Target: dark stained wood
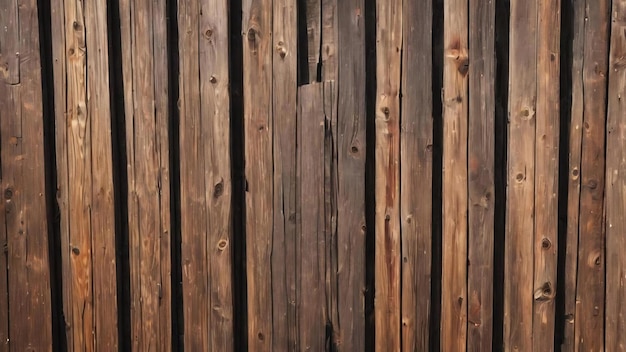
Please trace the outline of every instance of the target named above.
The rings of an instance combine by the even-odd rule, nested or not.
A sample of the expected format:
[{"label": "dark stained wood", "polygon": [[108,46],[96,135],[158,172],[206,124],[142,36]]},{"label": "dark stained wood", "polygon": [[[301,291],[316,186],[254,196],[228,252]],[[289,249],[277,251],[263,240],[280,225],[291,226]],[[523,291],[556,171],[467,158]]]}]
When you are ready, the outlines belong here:
[{"label": "dark stained wood", "polygon": [[[336,155],[336,163],[333,167],[336,186],[335,190],[336,218],[333,226],[336,232],[336,280],[332,280],[337,288],[338,318],[332,320],[333,338],[340,351],[361,351],[365,349],[365,237],[366,233],[365,208],[366,107],[365,100],[366,77],[365,72],[365,37],[364,0],[342,0],[337,2],[336,12],[337,22],[337,81],[332,90],[325,89],[325,103],[332,105],[325,110],[327,118],[331,116],[337,127],[332,125],[332,137]],[[332,93],[333,99],[327,95]]]},{"label": "dark stained wood", "polygon": [[558,157],[560,117],[559,73],[560,51],[560,1],[540,0],[537,6],[538,25],[537,32],[537,91],[535,157],[535,190],[534,267],[534,294],[533,317],[533,350],[551,351],[554,349],[555,306],[558,232]]},{"label": "dark stained wood", "polygon": [[[626,56],[626,0],[614,0],[612,4],[611,19],[610,50],[608,72],[608,89],[606,163],[606,286],[605,347],[607,351],[618,351],[623,350],[626,343],[626,335],[623,330],[626,325],[626,306],[623,302],[626,295],[626,289],[624,285],[624,272],[626,268],[626,242],[624,235],[626,228],[626,167],[626,121],[624,112],[626,108],[624,100],[626,93],[626,68],[623,61]],[[592,264],[598,257],[602,267],[602,252],[598,253],[588,252],[587,263]]]},{"label": "dark stained wood", "polygon": [[400,149],[401,181],[401,213],[402,275],[401,279],[402,287],[402,351],[427,351],[429,347],[430,306],[432,226],[432,193],[433,107],[432,84],[432,0],[417,2],[413,1],[403,2],[402,35],[403,40],[402,57],[402,112]]},{"label": "dark stained wood", "polygon": [[[273,179],[273,161],[272,154],[274,126],[272,116],[272,44],[272,9],[270,0],[244,0],[242,6],[243,62],[245,163],[246,189],[246,228],[248,244],[246,248],[248,316],[248,347],[250,351],[269,351],[273,348],[272,315],[273,309],[272,302],[271,261],[273,230],[273,206],[274,202]],[[285,50],[295,51],[294,47]],[[278,316],[277,320],[286,318]]]},{"label": "dark stained wood", "polygon": [[495,1],[476,1],[470,0],[469,15],[469,72],[468,85],[469,89],[468,124],[468,236],[468,297],[467,320],[468,324],[467,343],[467,351],[492,351],[493,325],[493,305],[494,211],[495,101]]},{"label": "dark stained wood", "polygon": [[446,0],[444,4],[444,52],[443,75],[443,199],[442,277],[441,348],[445,351],[462,351],[466,350],[467,328],[467,254],[468,172],[467,168],[468,108],[468,83],[467,76],[469,67],[468,48],[468,0]]},{"label": "dark stained wood", "polygon": [[534,221],[535,134],[537,93],[536,60],[537,5],[535,1],[511,0],[510,7],[509,63],[508,141],[506,225],[505,235],[504,332],[504,350],[530,351],[533,347],[532,338],[533,308]]},{"label": "dark stained wood", "polygon": [[0,188],[2,196],[0,210],[0,279],[4,281],[0,285],[0,350],[24,351],[29,350],[52,351],[52,334],[50,276],[48,254],[48,227],[46,209],[43,134],[44,130],[39,30],[37,2],[33,0],[23,1],[4,1],[0,7],[0,11],[3,23],[0,36]]},{"label": "dark stained wood", "polygon": [[580,184],[578,268],[578,275],[576,295],[575,332],[575,345],[579,350],[600,351],[604,350],[604,339],[603,328],[604,324],[605,274],[604,256],[605,251],[604,208],[604,190],[605,142],[608,59],[609,21],[610,1],[587,2],[585,14],[585,30],[582,75],[583,93],[583,122],[581,127],[582,141],[580,175]]},{"label": "dark stained wood", "polygon": [[168,111],[166,7],[165,1],[153,2],[139,2],[131,0],[124,0],[119,2],[122,39],[122,60],[124,83],[124,102],[126,118],[126,140],[128,187],[128,204],[131,292],[131,326],[132,348],[136,350],[171,350],[171,345],[170,232],[169,150],[168,129]]},{"label": "dark stained wood", "polygon": [[321,0],[306,0],[306,7],[305,11],[306,15],[307,42],[308,58],[307,60],[308,66],[309,83],[317,81],[318,75],[318,65],[321,64],[321,51],[322,42],[321,44],[322,36],[322,5]]},{"label": "dark stained wood", "polygon": [[376,128],[375,163],[375,243],[376,247],[375,262],[375,313],[376,351],[396,351],[401,349],[401,333],[400,324],[401,320],[400,263],[401,259],[400,226],[400,100],[402,32],[402,1],[376,2],[377,25],[376,30],[376,78],[376,92],[375,123]]}]

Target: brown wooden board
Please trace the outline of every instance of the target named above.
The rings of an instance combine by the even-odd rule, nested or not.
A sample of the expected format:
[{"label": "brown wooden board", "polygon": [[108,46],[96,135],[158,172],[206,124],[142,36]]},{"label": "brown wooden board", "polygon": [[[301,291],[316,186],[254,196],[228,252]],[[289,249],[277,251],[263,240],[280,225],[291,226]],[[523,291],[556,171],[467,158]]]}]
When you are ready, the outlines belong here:
[{"label": "brown wooden board", "polygon": [[0,281],[0,345],[0,351],[22,351],[31,350],[52,351],[52,325],[48,237],[43,140],[44,129],[38,12],[36,0],[18,1],[8,0],[0,5],[2,24],[0,31],[0,185],[1,189],[0,222]]},{"label": "brown wooden board", "polygon": [[107,350],[116,349],[118,344],[116,279],[114,211],[108,52],[107,9],[105,2],[97,2],[86,4],[72,0],[53,2],[52,7],[53,55],[55,59],[55,80],[66,83],[59,90],[55,89],[55,116],[57,136],[57,162],[59,203],[61,214],[61,246],[63,266],[64,314],[69,332],[67,336],[69,348],[73,350]]},{"label": "brown wooden board", "polygon": [[333,81],[337,79],[337,45],[338,35],[337,0],[322,0],[321,17],[321,24],[322,28],[321,33],[321,50],[320,57],[322,65],[321,76],[322,81],[325,82]]},{"label": "brown wooden board", "polygon": [[321,0],[306,0],[306,9],[300,9],[300,11],[305,11],[306,15],[307,44],[308,56],[307,60],[308,66],[308,83],[315,82],[318,80],[318,67],[321,63],[322,29],[322,16],[321,12],[322,8]]},{"label": "brown wooden board", "polygon": [[510,4],[509,67],[508,131],[507,188],[505,237],[504,302],[504,350],[512,350],[527,351],[532,349],[533,302],[534,222],[535,135],[537,94],[536,63],[537,6],[536,1],[512,0]]},{"label": "brown wooden board", "polygon": [[120,15],[122,42],[122,58],[126,123],[126,140],[128,187],[128,207],[131,289],[131,337],[133,350],[170,350],[172,345],[171,339],[170,238],[170,217],[168,107],[166,1],[152,2],[140,2],[132,0],[121,0],[120,5]]},{"label": "brown wooden board", "polygon": [[467,0],[445,0],[444,5],[444,52],[443,75],[443,189],[442,202],[443,206],[442,275],[441,349],[447,351],[461,351],[466,349],[467,331],[467,254],[468,172],[467,168],[468,108],[468,81],[467,76],[469,68],[468,41],[469,8]]},{"label": "brown wooden board", "polygon": [[534,208],[535,216],[534,239],[534,265],[533,345],[534,350],[550,351],[554,350],[555,304],[557,265],[558,221],[558,169],[560,113],[559,76],[560,48],[560,1],[548,0],[539,0],[537,7],[537,80],[535,162],[535,187]]},{"label": "brown wooden board", "polygon": [[[623,350],[626,343],[626,335],[623,330],[626,325],[626,306],[624,302],[626,291],[624,284],[624,272],[626,268],[626,241],[624,237],[626,230],[626,170],[626,108],[624,100],[626,96],[626,67],[623,62],[626,55],[626,0],[613,0],[611,15],[610,50],[608,70],[608,90],[606,164],[606,269],[605,344],[604,348],[608,351],[618,351]],[[585,258],[588,265],[594,265],[596,260],[600,260],[602,266],[602,253],[588,252],[589,257]]]},{"label": "brown wooden board", "polygon": [[402,35],[403,40],[402,55],[402,111],[400,144],[401,186],[401,218],[402,274],[401,278],[402,292],[402,351],[425,351],[429,349],[430,304],[432,227],[432,166],[433,135],[432,56],[432,0],[418,2],[413,1],[403,2]]},{"label": "brown wooden board", "polygon": [[578,250],[578,275],[576,295],[575,330],[575,345],[578,350],[604,351],[604,337],[602,332],[604,324],[605,263],[604,246],[605,242],[604,219],[604,189],[605,143],[608,55],[610,1],[603,0],[594,2],[587,2],[585,13],[585,30],[582,72],[583,95],[583,117],[581,129],[582,137],[580,176],[580,194],[578,234],[579,241]]},{"label": "brown wooden board", "polygon": [[[248,347],[250,351],[270,351],[273,347],[272,316],[273,312],[272,299],[272,274],[271,270],[273,238],[273,207],[274,201],[273,160],[272,155],[274,126],[272,116],[272,55],[273,51],[272,30],[272,0],[245,0],[242,5],[243,15],[242,31],[243,39],[243,60],[245,164],[246,190],[246,245],[248,325]],[[276,319],[286,319],[277,315]],[[286,48],[292,52],[295,48]]]},{"label": "brown wooden board", "polygon": [[375,261],[375,342],[377,351],[396,351],[401,349],[401,335],[400,322],[401,318],[400,253],[401,248],[400,237],[400,102],[402,33],[402,2],[397,0],[391,1],[377,1],[376,6],[377,21],[376,32],[376,82],[375,133],[376,137],[375,154],[375,244],[376,248]]},{"label": "brown wooden board", "polygon": [[468,125],[468,246],[467,321],[468,325],[467,342],[467,351],[492,351],[493,326],[494,224],[494,212],[495,102],[495,7],[494,1],[470,0],[469,7],[469,61],[468,84],[469,90]]}]

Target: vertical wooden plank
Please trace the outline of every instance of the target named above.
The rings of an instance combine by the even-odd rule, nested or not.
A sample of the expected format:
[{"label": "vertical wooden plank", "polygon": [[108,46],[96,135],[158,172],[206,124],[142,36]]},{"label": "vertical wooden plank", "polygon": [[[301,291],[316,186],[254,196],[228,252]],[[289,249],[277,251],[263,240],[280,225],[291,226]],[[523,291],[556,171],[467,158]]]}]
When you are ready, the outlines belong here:
[{"label": "vertical wooden plank", "polygon": [[135,350],[158,350],[165,351],[171,349],[170,258],[169,143],[168,138],[167,43],[165,1],[147,3],[125,0],[120,2],[120,12],[122,39],[122,62],[125,87],[127,171],[128,177],[128,205],[131,289],[131,321],[132,345]]},{"label": "vertical wooden plank", "polygon": [[[272,151],[273,143],[272,133],[274,128],[272,117],[272,0],[245,0],[242,5],[243,15],[242,19],[243,51],[244,121],[246,192],[246,225],[247,239],[246,254],[247,276],[248,318],[248,347],[250,351],[271,351],[273,346],[272,325],[272,284],[271,261],[273,230],[273,207],[274,195],[272,171],[273,167]],[[285,319],[279,316],[275,319]]]},{"label": "vertical wooden plank", "polygon": [[326,112],[326,116],[333,116],[337,126],[332,126],[332,138],[336,147],[333,168],[336,173],[334,177],[336,184],[335,202],[336,206],[336,247],[336,280],[332,283],[337,287],[338,317],[332,321],[333,339],[341,351],[361,351],[365,349],[365,237],[366,233],[365,208],[366,111],[365,94],[366,81],[365,72],[365,7],[364,0],[337,0],[337,81],[333,89],[325,89],[325,103],[331,102]]},{"label": "vertical wooden plank", "polygon": [[495,1],[470,0],[469,13],[469,71],[468,86],[469,90],[468,123],[468,226],[468,305],[467,312],[468,316],[467,351],[492,351],[493,325],[493,303],[494,213],[495,101]]},{"label": "vertical wooden plank", "polygon": [[308,61],[308,81],[309,83],[318,81],[318,65],[321,65],[320,59],[321,61],[322,35],[322,0],[306,0],[306,8],[300,11],[305,11],[306,16]]},{"label": "vertical wooden plank", "polygon": [[402,351],[425,351],[429,349],[430,304],[432,227],[432,171],[433,127],[432,104],[432,0],[418,2],[408,1],[403,3],[402,14],[402,36],[403,40],[402,57],[402,110],[400,151],[401,163],[401,200],[402,286]]},{"label": "vertical wooden plank", "polygon": [[443,112],[443,190],[442,289],[441,342],[442,349],[446,351],[461,351],[466,349],[467,327],[467,222],[468,201],[467,184],[468,180],[467,161],[468,115],[468,88],[467,75],[469,67],[468,51],[468,0],[444,0],[444,45]]},{"label": "vertical wooden plank", "polygon": [[48,227],[46,209],[44,159],[42,87],[37,2],[33,0],[23,1],[5,1],[0,7],[4,23],[0,36],[0,181],[2,196],[0,231],[2,283],[0,297],[1,314],[0,333],[0,349],[20,351],[31,350],[52,351],[52,327],[50,277],[48,254]]},{"label": "vertical wooden plank", "polygon": [[578,256],[578,278],[576,294],[576,305],[575,344],[579,350],[604,351],[604,323],[605,279],[604,252],[605,232],[603,223],[604,219],[604,198],[605,138],[608,64],[609,16],[610,11],[608,0],[587,2],[585,13],[585,31],[582,73],[583,99],[582,141],[580,175],[580,195],[578,235],[579,239]]},{"label": "vertical wooden plank", "polygon": [[376,112],[375,181],[376,202],[375,221],[375,243],[376,247],[375,264],[375,317],[376,351],[396,351],[401,349],[400,312],[401,303],[400,282],[400,165],[400,97],[402,30],[402,2],[398,0],[386,2],[377,1],[376,6],[377,21],[376,34],[377,45],[376,56]]},{"label": "vertical wooden plank", "polygon": [[323,84],[316,83],[302,86],[298,90],[298,139],[299,143],[298,166],[301,171],[299,180],[301,216],[300,226],[300,247],[299,286],[300,296],[298,316],[299,341],[302,350],[311,351],[325,351],[325,328],[326,322],[324,315],[326,304],[324,295],[325,291],[324,285],[326,270],[325,246],[330,243],[325,242],[324,193],[325,187],[324,176],[325,170],[324,149],[325,125],[323,95]]},{"label": "vertical wooden plank", "polygon": [[504,350],[517,350],[524,351],[532,349],[533,298],[533,268],[534,260],[533,247],[534,222],[535,130],[536,103],[537,99],[536,62],[537,1],[512,0],[510,4],[509,69],[509,121],[508,132],[507,193],[505,237],[504,330]]},{"label": "vertical wooden plank", "polygon": [[321,78],[323,82],[333,81],[337,79],[337,42],[338,38],[337,13],[337,0],[322,0],[321,15],[321,24],[322,28],[321,33],[321,51],[320,58],[322,65]]},{"label": "vertical wooden plank", "polygon": [[559,163],[558,156],[560,117],[559,101],[560,25],[560,1],[548,0],[539,0],[537,7],[537,80],[535,160],[535,187],[534,206],[535,210],[534,245],[534,263],[533,350],[553,351],[554,347],[555,307],[558,231],[558,167]]},{"label": "vertical wooden plank", "polygon": [[[626,230],[626,167],[626,118],[624,112],[626,108],[624,101],[626,94],[626,67],[623,62],[626,55],[626,0],[612,0],[611,23],[608,89],[606,167],[606,294],[605,347],[607,351],[623,351],[626,344],[626,337],[624,330],[626,323],[626,306],[623,302],[626,295],[626,289],[624,285],[626,266],[626,241],[624,237]],[[592,255],[588,260],[592,261],[597,260]]]}]

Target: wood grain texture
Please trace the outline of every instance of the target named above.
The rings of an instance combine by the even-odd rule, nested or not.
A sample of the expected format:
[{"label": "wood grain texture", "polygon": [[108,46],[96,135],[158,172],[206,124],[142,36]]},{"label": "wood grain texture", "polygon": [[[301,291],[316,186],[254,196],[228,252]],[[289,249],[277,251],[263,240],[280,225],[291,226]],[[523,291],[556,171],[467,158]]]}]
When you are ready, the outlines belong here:
[{"label": "wood grain texture", "polygon": [[535,141],[536,109],[537,95],[536,62],[537,6],[536,1],[512,0],[510,6],[509,65],[508,135],[506,223],[505,228],[504,337],[504,349],[524,351],[532,350],[533,300],[534,229]]},{"label": "wood grain texture", "polygon": [[321,17],[321,50],[320,57],[322,65],[321,76],[322,83],[337,80],[337,45],[338,35],[337,0],[322,0]]},{"label": "wood grain texture", "polygon": [[271,351],[274,346],[272,328],[273,317],[271,270],[273,239],[273,210],[274,198],[273,163],[272,152],[273,148],[272,89],[272,53],[273,49],[272,30],[272,0],[245,0],[242,5],[243,15],[242,31],[243,39],[243,58],[244,70],[243,74],[245,159],[246,193],[246,236],[248,243],[255,243],[246,247],[248,315],[248,347],[250,351]]},{"label": "wood grain texture", "polygon": [[402,36],[403,40],[402,57],[402,112],[400,146],[401,183],[400,187],[402,191],[400,195],[401,218],[402,272],[401,280],[402,290],[402,351],[425,351],[429,349],[429,335],[431,291],[432,225],[432,191],[433,135],[432,56],[432,0],[418,2],[412,1],[404,2],[402,12]]},{"label": "wood grain texture", "polygon": [[580,194],[578,236],[579,240],[578,255],[578,275],[576,295],[576,304],[575,345],[578,350],[597,351],[604,351],[604,339],[602,330],[604,325],[605,262],[604,197],[605,138],[608,61],[609,19],[610,3],[605,0],[586,3],[585,31],[582,73],[583,93],[583,117],[581,129],[582,137],[580,176]]},{"label": "wood grain texture", "polygon": [[172,345],[171,335],[170,242],[170,195],[168,113],[166,6],[165,1],[153,2],[140,2],[132,0],[121,0],[120,5],[120,15],[122,43],[122,60],[124,84],[124,101],[126,120],[126,138],[128,189],[129,244],[131,284],[131,334],[133,351],[153,350],[168,351]]},{"label": "wood grain texture", "polygon": [[469,9],[467,0],[446,0],[444,4],[444,52],[443,75],[443,189],[442,202],[443,206],[442,275],[441,349],[447,351],[462,351],[466,350],[467,330],[467,242],[468,230],[467,226],[468,198],[467,142],[468,134],[468,81],[467,76],[469,67],[468,42]]},{"label": "wood grain texture", "polygon": [[322,0],[306,0],[306,8],[304,9],[306,16],[307,46],[308,54],[307,62],[308,64],[308,82],[310,83],[318,81],[318,66],[321,66],[322,30],[322,13],[321,15],[322,7]]},{"label": "wood grain texture", "polygon": [[194,350],[218,351],[233,349],[231,248],[231,196],[232,192],[230,162],[230,109],[228,61],[228,18],[222,15],[228,9],[226,0],[185,0],[179,2],[180,61],[180,97],[181,221],[183,280],[184,323],[185,347]]},{"label": "wood grain texture", "polygon": [[[626,290],[624,286],[624,273],[626,269],[626,243],[624,236],[626,229],[626,169],[626,121],[624,112],[626,108],[623,97],[626,96],[626,67],[623,62],[626,55],[626,0],[614,0],[612,4],[610,30],[610,46],[608,78],[608,89],[606,163],[606,266],[605,347],[607,351],[622,351],[626,349],[626,337],[624,330],[626,323],[626,306],[623,302],[626,295]],[[592,256],[592,260],[597,259]]]},{"label": "wood grain texture", "polygon": [[69,350],[110,350],[118,347],[116,276],[111,274],[116,272],[112,157],[107,24],[107,7],[103,2],[85,4],[72,0],[54,2],[52,23],[55,78],[64,84],[61,89],[55,89],[55,115],[57,139],[57,160],[59,204],[61,214],[61,238],[63,267],[64,313],[70,331],[67,336]]},{"label": "wood grain texture", "polygon": [[24,351],[29,350],[52,351],[52,326],[48,236],[49,225],[47,221],[43,130],[44,130],[39,30],[37,2],[33,0],[21,1],[7,0],[0,5],[3,27],[0,31],[0,186],[2,198],[0,208],[0,281],[0,343],[0,351]]},{"label": "wood grain texture", "polygon": [[494,227],[494,208],[495,106],[496,59],[495,54],[495,1],[469,1],[469,67],[468,86],[469,90],[468,123],[468,240],[468,303],[467,312],[468,316],[467,351],[492,351],[493,327]]},{"label": "wood grain texture", "polygon": [[375,133],[376,137],[375,154],[375,244],[376,248],[375,261],[375,314],[376,351],[396,351],[401,349],[401,297],[400,276],[401,272],[400,213],[400,102],[402,33],[402,1],[376,2],[377,25],[376,30],[376,78]]},{"label": "wood grain texture", "polygon": [[560,1],[540,0],[537,6],[537,89],[535,159],[535,185],[534,210],[535,214],[534,241],[534,267],[533,350],[551,351],[554,349],[555,321],[555,304],[557,264],[558,224],[558,171],[559,159],[560,97],[559,93],[560,81]]}]

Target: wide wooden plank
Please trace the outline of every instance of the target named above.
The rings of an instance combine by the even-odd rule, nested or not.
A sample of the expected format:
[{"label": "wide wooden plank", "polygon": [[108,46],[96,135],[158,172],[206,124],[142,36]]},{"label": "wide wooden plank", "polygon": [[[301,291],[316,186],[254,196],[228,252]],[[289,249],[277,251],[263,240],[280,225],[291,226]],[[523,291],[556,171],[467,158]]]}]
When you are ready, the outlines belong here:
[{"label": "wide wooden plank", "polygon": [[170,238],[170,215],[168,113],[166,6],[165,1],[147,3],[130,0],[124,0],[119,2],[122,42],[122,60],[124,84],[124,102],[126,118],[126,146],[127,156],[129,243],[131,286],[131,326],[132,346],[133,350],[170,350],[172,345],[171,339]]},{"label": "wide wooden plank", "polygon": [[468,325],[467,344],[467,351],[488,351],[492,349],[493,327],[493,307],[494,209],[495,105],[495,1],[470,1],[469,14],[469,73],[468,84],[469,90],[468,125],[468,244],[467,321]]},{"label": "wide wooden plank", "polygon": [[576,295],[575,330],[575,345],[578,350],[604,351],[604,326],[605,274],[604,194],[605,141],[608,59],[608,53],[610,1],[587,2],[585,13],[585,30],[582,73],[583,99],[582,141],[580,175],[580,194],[578,236],[579,240],[578,253],[578,275]]},{"label": "wide wooden plank", "polygon": [[505,226],[504,317],[504,350],[528,351],[533,348],[532,339],[533,309],[534,221],[535,130],[537,91],[536,62],[537,6],[536,1],[512,0],[510,6],[509,62],[508,137],[506,222]]},{"label": "wide wooden plank", "polygon": [[0,11],[4,25],[0,35],[0,183],[2,198],[0,209],[0,267],[2,284],[0,288],[0,350],[24,351],[29,350],[52,351],[52,326],[48,236],[48,225],[47,221],[43,130],[44,130],[38,11],[36,0],[18,1],[9,0],[0,5]]},{"label": "wide wooden plank", "polygon": [[[273,212],[274,196],[273,163],[272,152],[273,148],[272,89],[272,0],[244,0],[242,6],[243,57],[244,117],[246,195],[246,236],[248,244],[246,248],[248,315],[248,347],[250,351],[270,351],[273,347],[272,316],[272,283],[271,260],[274,216]],[[296,48],[290,47],[284,49],[294,52]],[[276,319],[286,319],[277,315]]]},{"label": "wide wooden plank", "polygon": [[[611,14],[610,50],[608,70],[608,89],[606,161],[606,286],[605,347],[607,351],[622,351],[626,343],[626,335],[623,330],[626,325],[626,307],[623,303],[626,296],[626,289],[624,285],[624,273],[626,269],[626,240],[624,236],[626,229],[626,163],[626,108],[624,100],[626,93],[626,67],[623,62],[626,55],[626,0],[613,0]],[[602,266],[601,253],[594,253],[587,258],[589,265],[595,265],[595,260],[599,260]]]},{"label": "wide wooden plank", "polygon": [[375,262],[375,313],[376,351],[396,351],[401,349],[400,313],[401,303],[400,280],[400,257],[401,253],[400,238],[400,98],[401,72],[402,24],[402,2],[398,0],[391,1],[377,1],[376,6],[377,21],[376,32],[377,49],[376,54],[376,84],[375,133],[376,137],[375,154],[375,243],[376,247]]},{"label": "wide wooden plank", "polygon": [[534,274],[533,339],[533,350],[552,351],[554,348],[555,304],[557,265],[558,221],[558,167],[559,163],[558,157],[560,117],[559,73],[560,51],[560,1],[548,0],[539,0],[537,7],[537,80],[535,162],[535,195],[534,199],[535,215],[534,240]]},{"label": "wide wooden plank", "polygon": [[443,75],[443,191],[442,200],[443,207],[442,270],[441,349],[447,351],[461,351],[466,349],[467,329],[467,249],[468,175],[467,164],[468,112],[468,83],[467,76],[469,68],[468,43],[469,8],[467,0],[445,0],[444,5],[444,52]]},{"label": "wide wooden plank", "polygon": [[432,230],[432,159],[433,141],[432,50],[432,0],[416,2],[412,1],[404,2],[402,10],[402,36],[403,40],[402,57],[402,114],[400,144],[401,185],[400,204],[401,216],[402,274],[401,278],[402,296],[402,351],[425,351],[429,349],[429,335],[431,290]]}]

